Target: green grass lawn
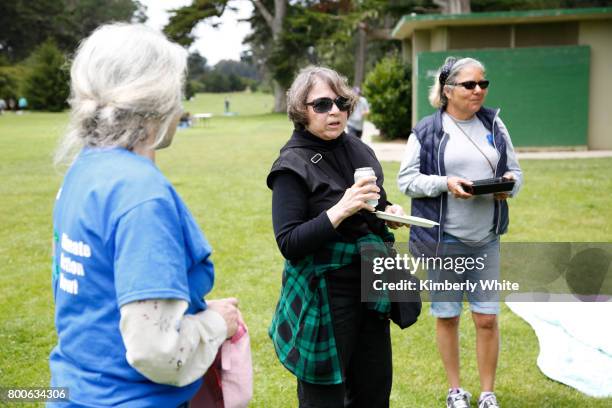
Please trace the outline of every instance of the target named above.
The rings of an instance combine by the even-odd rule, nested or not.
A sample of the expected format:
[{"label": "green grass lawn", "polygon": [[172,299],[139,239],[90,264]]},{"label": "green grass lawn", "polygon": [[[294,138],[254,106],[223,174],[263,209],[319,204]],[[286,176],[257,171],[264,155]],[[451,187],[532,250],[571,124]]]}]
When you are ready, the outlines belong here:
[{"label": "green grass lawn", "polygon": [[[236,117],[214,117],[205,126],[178,131],[172,148],[159,152],[157,162],[188,204],[213,247],[217,276],[213,297],[237,296],[251,332],[255,379],[254,408],[296,407],[295,380],[277,361],[267,331],[280,287],[282,259],[274,240],[271,223],[271,194],[264,183],[267,171],[291,131],[291,125],[284,115],[268,114],[273,98],[260,94],[233,94],[232,109],[240,114]],[[42,387],[48,385],[49,375],[47,357],[56,340],[53,319],[50,256],[52,206],[62,175],[50,165],[54,146],[67,121],[67,114],[30,113],[19,116],[13,114],[0,116],[0,180],[0,221],[0,316],[0,386]],[[610,206],[612,159],[523,161],[526,183],[520,195],[511,201],[511,228],[504,241],[612,241],[612,224]],[[497,385],[498,396],[505,407],[610,407],[612,399],[600,400],[586,397],[573,389],[548,379],[537,369],[538,342],[530,327],[504,306],[501,316],[502,344]],[[394,379],[392,397],[392,407],[443,407],[446,390],[445,374],[435,346],[434,321],[425,310],[419,324],[405,331],[393,330]],[[476,394],[479,389],[474,347],[474,329],[466,312],[461,330],[462,376],[465,388]],[[223,113],[223,95],[199,95],[185,107],[193,113],[200,112]],[[394,182],[399,163],[384,163],[390,200],[409,208],[409,201],[397,191]],[[398,233],[398,241],[407,241],[408,231]]]},{"label": "green grass lawn", "polygon": [[231,93],[209,94],[198,94],[184,105],[185,110],[192,114],[203,113],[211,113],[215,116],[224,115],[224,102],[226,97],[230,103],[230,111],[239,116],[256,115],[273,111],[274,102],[270,95],[258,92],[254,93]]}]

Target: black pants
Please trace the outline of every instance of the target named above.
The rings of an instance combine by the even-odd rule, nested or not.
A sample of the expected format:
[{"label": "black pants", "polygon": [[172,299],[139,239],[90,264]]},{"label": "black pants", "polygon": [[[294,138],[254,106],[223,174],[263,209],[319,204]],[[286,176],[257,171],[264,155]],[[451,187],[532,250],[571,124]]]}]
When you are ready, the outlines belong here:
[{"label": "black pants", "polygon": [[388,408],[392,382],[392,361],[389,320],[381,318],[380,314],[367,309],[358,297],[344,297],[331,294],[330,299],[335,339],[340,357],[340,361],[345,377],[344,383],[333,385],[323,385],[313,384],[298,380],[297,391],[300,408]]}]

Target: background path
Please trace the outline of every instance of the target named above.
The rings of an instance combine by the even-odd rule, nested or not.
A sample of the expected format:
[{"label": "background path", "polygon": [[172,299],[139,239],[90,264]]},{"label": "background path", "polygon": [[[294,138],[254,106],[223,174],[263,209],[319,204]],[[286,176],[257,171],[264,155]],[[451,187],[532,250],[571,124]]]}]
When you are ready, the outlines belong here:
[{"label": "background path", "polygon": [[[377,135],[379,132],[371,122],[366,121],[364,124],[364,130],[362,138],[364,142],[372,147],[378,159],[382,161],[401,162],[405,147],[405,142],[387,142],[383,143],[377,142],[372,142],[372,136]],[[575,151],[570,151],[566,150],[560,151],[523,151],[519,148],[517,154],[519,160],[540,159],[582,159],[593,158],[612,157],[612,150],[595,150],[589,151],[585,150]]]}]

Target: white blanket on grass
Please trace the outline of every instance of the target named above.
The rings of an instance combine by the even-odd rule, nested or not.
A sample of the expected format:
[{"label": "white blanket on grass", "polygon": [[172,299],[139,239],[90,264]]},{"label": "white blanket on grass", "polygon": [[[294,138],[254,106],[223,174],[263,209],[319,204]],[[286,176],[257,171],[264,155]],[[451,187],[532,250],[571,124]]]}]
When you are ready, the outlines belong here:
[{"label": "white blanket on grass", "polygon": [[536,333],[539,342],[540,352],[536,362],[543,373],[552,379],[573,387],[589,396],[598,397],[612,397],[612,302],[512,302],[505,302],[511,310],[529,323]]}]

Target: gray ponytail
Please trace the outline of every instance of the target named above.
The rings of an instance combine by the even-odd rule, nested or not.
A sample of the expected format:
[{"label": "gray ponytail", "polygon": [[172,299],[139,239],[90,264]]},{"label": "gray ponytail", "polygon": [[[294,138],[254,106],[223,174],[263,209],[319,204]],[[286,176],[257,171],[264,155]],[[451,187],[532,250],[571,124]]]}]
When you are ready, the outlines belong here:
[{"label": "gray ponytail", "polygon": [[186,68],[187,52],[180,46],[167,40],[163,34],[143,25],[135,24],[116,23],[99,27],[79,46],[71,68],[71,116],[68,130],[57,149],[55,156],[55,164],[69,164],[75,155],[83,146],[96,147],[109,147],[120,146],[129,149],[152,133],[156,135],[152,148],[162,144],[172,121],[181,110],[182,90]]}]

